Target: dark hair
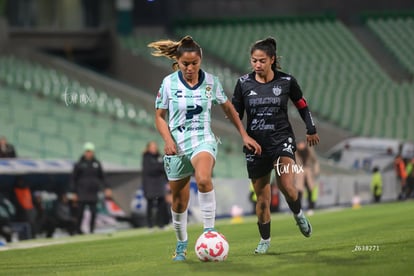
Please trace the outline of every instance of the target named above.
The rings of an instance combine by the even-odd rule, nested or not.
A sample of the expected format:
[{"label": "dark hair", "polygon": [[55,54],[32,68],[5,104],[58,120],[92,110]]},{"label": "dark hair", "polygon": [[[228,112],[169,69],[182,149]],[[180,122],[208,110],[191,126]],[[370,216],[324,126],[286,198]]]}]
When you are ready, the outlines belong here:
[{"label": "dark hair", "polygon": [[177,48],[177,58],[179,58],[186,52],[196,52],[201,58],[202,56],[202,50],[199,44],[195,41],[193,39],[191,36],[185,36],[185,37],[181,39]]},{"label": "dark hair", "polygon": [[147,46],[156,49],[152,53],[152,55],[157,56],[164,56],[171,59],[175,60],[172,66],[174,70],[178,70],[178,65],[177,61],[184,53],[189,52],[196,52],[202,59],[202,50],[199,44],[193,40],[191,36],[188,35],[184,37],[179,41],[165,40],[156,41],[149,44]]},{"label": "dark hair", "polygon": [[257,41],[253,44],[250,51],[251,56],[255,50],[260,50],[266,53],[270,58],[274,57],[275,61],[272,65],[272,70],[276,71],[277,69],[281,69],[281,67],[279,61],[280,57],[278,57],[276,53],[277,51],[277,46],[276,41],[273,37],[268,37],[268,38],[261,40]]}]

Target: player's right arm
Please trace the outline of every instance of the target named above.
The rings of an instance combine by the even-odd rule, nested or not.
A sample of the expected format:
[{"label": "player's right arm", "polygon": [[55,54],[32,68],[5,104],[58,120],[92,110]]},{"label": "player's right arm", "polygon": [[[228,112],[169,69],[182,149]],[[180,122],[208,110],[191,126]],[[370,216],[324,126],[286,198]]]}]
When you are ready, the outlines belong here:
[{"label": "player's right arm", "polygon": [[171,134],[167,120],[167,114],[169,110],[170,92],[168,78],[167,76],[163,81],[157,95],[155,102],[155,110],[156,108],[155,117],[155,124],[157,129],[161,136],[164,141],[164,153],[167,155],[173,155],[177,154],[177,147],[175,142]]},{"label": "player's right arm", "polygon": [[176,155],[177,153],[177,148],[174,139],[172,138],[166,118],[167,110],[165,109],[156,109],[155,118],[155,124],[157,129],[164,141],[164,153],[167,155]]}]

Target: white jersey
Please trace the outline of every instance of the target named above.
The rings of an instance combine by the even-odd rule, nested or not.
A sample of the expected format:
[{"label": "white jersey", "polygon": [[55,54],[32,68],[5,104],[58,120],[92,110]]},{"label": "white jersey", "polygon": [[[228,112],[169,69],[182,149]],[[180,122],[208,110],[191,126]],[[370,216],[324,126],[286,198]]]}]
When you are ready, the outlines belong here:
[{"label": "white jersey", "polygon": [[163,81],[155,102],[156,109],[168,109],[169,129],[177,145],[178,154],[187,154],[200,145],[207,142],[217,142],[211,128],[211,110],[212,104],[222,104],[227,101],[227,97],[224,92],[218,77],[200,70],[199,77],[199,82],[196,86],[190,87],[184,80],[181,72],[177,71],[165,77]]}]

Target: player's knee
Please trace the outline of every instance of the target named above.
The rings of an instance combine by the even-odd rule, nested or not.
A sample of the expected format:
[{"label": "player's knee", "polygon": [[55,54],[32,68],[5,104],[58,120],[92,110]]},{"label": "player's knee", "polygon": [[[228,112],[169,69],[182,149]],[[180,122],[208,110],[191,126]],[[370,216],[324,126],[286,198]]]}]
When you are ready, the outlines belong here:
[{"label": "player's knee", "polygon": [[264,201],[260,201],[262,202],[258,202],[257,204],[258,208],[259,206],[260,212],[263,212],[269,208],[270,208],[270,204],[269,206],[268,202]]},{"label": "player's knee", "polygon": [[200,177],[197,182],[198,188],[200,192],[208,192],[212,190],[213,188],[212,181],[211,183],[211,178],[207,177]]},{"label": "player's knee", "polygon": [[259,204],[259,207],[261,211],[262,211],[266,210],[267,204],[264,202],[263,202]]}]

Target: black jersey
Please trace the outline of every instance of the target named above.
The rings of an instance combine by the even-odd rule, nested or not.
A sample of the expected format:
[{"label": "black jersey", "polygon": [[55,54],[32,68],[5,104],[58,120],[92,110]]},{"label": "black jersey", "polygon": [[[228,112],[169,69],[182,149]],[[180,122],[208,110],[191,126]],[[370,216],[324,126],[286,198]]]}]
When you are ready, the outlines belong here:
[{"label": "black jersey", "polygon": [[246,132],[260,144],[265,152],[284,141],[290,136],[294,141],[294,135],[293,130],[288,118],[288,103],[289,99],[295,104],[299,111],[302,118],[305,122],[308,130],[308,134],[312,134],[316,133],[316,129],[301,90],[295,78],[288,74],[276,70],[273,81],[265,83],[260,83],[255,80],[255,72],[250,73],[243,76],[238,79],[232,99],[232,102],[241,119],[245,111],[247,115],[247,123]]}]

